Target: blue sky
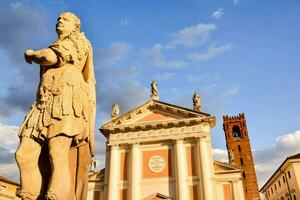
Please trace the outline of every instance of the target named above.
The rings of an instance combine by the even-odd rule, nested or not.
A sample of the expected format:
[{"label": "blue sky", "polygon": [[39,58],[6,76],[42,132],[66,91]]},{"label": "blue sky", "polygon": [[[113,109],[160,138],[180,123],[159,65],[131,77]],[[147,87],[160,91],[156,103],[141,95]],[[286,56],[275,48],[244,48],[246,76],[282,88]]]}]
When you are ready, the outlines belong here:
[{"label": "blue sky", "polygon": [[[280,163],[286,156],[300,151],[296,141],[300,141],[300,94],[298,90],[299,83],[300,31],[299,25],[300,13],[300,2],[296,0],[285,1],[281,0],[188,0],[182,1],[168,0],[146,1],[110,1],[106,0],[80,1],[0,1],[0,67],[2,72],[0,76],[0,136],[2,130],[16,130],[8,133],[15,133],[31,103],[38,83],[38,65],[27,65],[23,59],[23,51],[29,48],[36,49],[47,47],[56,37],[54,26],[57,16],[64,11],[73,11],[81,18],[82,28],[94,47],[95,68],[97,79],[97,126],[109,118],[112,101],[120,103],[122,113],[149,99],[151,80],[156,79],[159,85],[160,100],[188,107],[192,106],[191,96],[195,90],[199,90],[201,96],[202,110],[217,117],[217,126],[212,130],[213,144],[220,159],[226,157],[225,148],[225,139],[222,128],[222,114],[234,115],[244,112],[246,116],[252,147],[255,151],[255,155],[259,178],[262,182],[274,171],[274,167],[267,171],[266,155],[273,151],[284,152],[267,161]],[[104,138],[97,133],[99,160],[103,158]],[[13,163],[12,159],[0,154],[0,175],[6,168],[5,163]],[[8,139],[6,144],[0,147],[11,153],[17,145]],[[101,167],[103,162],[99,161]]]}]

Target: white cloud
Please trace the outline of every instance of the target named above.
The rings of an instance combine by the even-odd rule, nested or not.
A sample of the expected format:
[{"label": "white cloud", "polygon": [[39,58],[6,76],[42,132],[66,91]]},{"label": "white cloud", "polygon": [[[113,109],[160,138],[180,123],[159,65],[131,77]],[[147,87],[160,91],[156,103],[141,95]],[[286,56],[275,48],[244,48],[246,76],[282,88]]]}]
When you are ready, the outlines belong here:
[{"label": "white cloud", "polygon": [[232,45],[230,44],[226,44],[224,45],[216,46],[212,46],[204,53],[192,53],[187,56],[189,60],[194,61],[200,62],[203,61],[209,60],[229,50],[233,49]]},{"label": "white cloud", "polygon": [[15,145],[19,142],[18,131],[19,128],[15,126],[3,125],[5,124],[0,123],[0,131],[1,145],[12,146],[10,145]]},{"label": "white cloud", "polygon": [[6,177],[7,178],[14,180],[15,182],[19,182],[19,171],[18,167],[16,163],[10,164],[0,163],[0,174]]},{"label": "white cloud", "polygon": [[259,184],[261,186],[265,183],[278,168],[285,159],[289,156],[296,154],[300,152],[300,131],[296,131],[289,134],[287,134],[277,137],[274,144],[270,147],[260,151],[254,151],[255,162],[255,166]]},{"label": "white cloud", "polygon": [[213,73],[205,72],[207,73],[203,73],[199,75],[189,74],[188,74],[186,78],[187,80],[187,82],[191,83],[195,83],[199,84],[197,83],[204,81],[208,81],[210,82],[215,80],[219,78],[220,76],[220,74],[218,73]]},{"label": "white cloud", "polygon": [[16,181],[18,181],[19,175],[17,165],[14,158],[14,154],[18,145],[19,141],[18,134],[18,127],[14,126],[5,125],[0,123],[0,136],[1,140],[0,149],[0,174],[1,174]]},{"label": "white cloud", "polygon": [[211,32],[215,30],[217,28],[216,25],[212,24],[200,24],[194,26],[188,27],[185,28],[176,33],[174,33],[171,35],[173,39],[173,40],[171,43],[171,45],[181,45],[187,47],[197,47],[203,44],[209,39]]},{"label": "white cloud", "polygon": [[214,149],[213,150],[213,155],[214,159],[221,162],[225,162],[228,163],[228,154],[226,150],[216,148]]},{"label": "white cloud", "polygon": [[113,102],[117,102],[120,106],[121,113],[126,112],[136,106],[150,99],[150,94],[149,89],[144,87],[140,82],[131,80],[116,80],[111,78],[112,81],[108,81],[103,83],[102,87],[97,88],[97,99],[99,99],[99,103],[97,105],[98,111],[97,115],[101,117],[102,121],[100,124],[105,120],[105,121],[110,118],[111,110],[111,106]]},{"label": "white cloud", "polygon": [[126,17],[122,19],[121,18],[120,25],[125,26],[131,25],[131,22],[129,17]]},{"label": "white cloud", "polygon": [[222,94],[221,92],[221,96],[220,94],[221,99],[226,99],[224,98],[230,97],[238,93],[239,89],[240,89],[240,85],[238,84],[234,84],[236,85],[233,85],[227,88],[226,89]]},{"label": "white cloud", "polygon": [[173,72],[163,72],[161,73],[157,73],[154,75],[154,79],[157,80],[167,80],[175,76],[175,73]]},{"label": "white cloud", "polygon": [[141,52],[146,64],[150,66],[162,67],[166,67],[175,68],[185,67],[187,64],[185,61],[181,60],[166,60],[163,53],[164,48],[162,44],[158,43],[159,44],[156,44],[152,47],[148,49],[143,49]]},{"label": "white cloud", "polygon": [[224,14],[223,8],[221,8],[212,13],[212,17],[215,19],[217,19],[221,18]]},{"label": "white cloud", "polygon": [[131,51],[132,49],[132,45],[128,43],[122,42],[111,42],[108,47],[105,49],[100,50],[100,52],[99,56],[100,56],[99,60],[102,64],[111,65],[109,64],[114,64],[126,58]]}]

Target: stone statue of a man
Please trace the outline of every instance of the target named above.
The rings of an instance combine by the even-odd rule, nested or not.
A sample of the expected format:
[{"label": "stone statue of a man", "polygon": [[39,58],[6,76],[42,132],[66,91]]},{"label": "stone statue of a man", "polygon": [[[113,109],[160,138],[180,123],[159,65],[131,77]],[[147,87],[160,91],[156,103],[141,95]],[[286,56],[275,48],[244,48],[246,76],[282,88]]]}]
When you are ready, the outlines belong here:
[{"label": "stone statue of a man", "polygon": [[158,93],[158,84],[156,80],[153,80],[151,84],[151,94],[153,95],[157,95]]},{"label": "stone statue of a man", "polygon": [[94,147],[94,135],[95,107],[96,98],[95,91],[95,79],[93,65],[93,56],[92,47],[89,41],[80,29],[80,20],[75,14],[68,12],[64,12],[57,18],[56,31],[59,38],[48,47],[37,51],[31,50],[25,51],[25,60],[30,64],[33,62],[40,65],[40,81],[37,93],[36,100],[32,105],[24,120],[19,132],[20,140],[20,144],[16,153],[16,159],[20,170],[21,180],[21,190],[19,195],[22,199],[29,200],[41,199],[54,200],[67,200],[80,199],[85,200],[87,192],[87,177],[90,161],[95,152]]},{"label": "stone statue of a man", "polygon": [[111,117],[113,118],[119,116],[120,112],[120,107],[117,103],[113,103],[112,106],[112,110]]},{"label": "stone statue of a man", "polygon": [[201,110],[200,97],[200,96],[196,91],[193,95],[193,106],[194,110],[199,111]]}]

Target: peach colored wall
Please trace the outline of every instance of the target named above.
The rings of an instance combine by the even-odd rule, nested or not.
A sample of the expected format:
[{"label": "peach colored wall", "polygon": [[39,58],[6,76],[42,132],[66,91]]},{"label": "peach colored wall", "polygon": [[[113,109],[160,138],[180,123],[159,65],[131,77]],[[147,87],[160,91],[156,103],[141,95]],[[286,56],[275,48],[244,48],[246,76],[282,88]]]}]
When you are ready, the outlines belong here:
[{"label": "peach colored wall", "polygon": [[124,152],[120,153],[120,180],[127,180],[127,170],[128,172],[127,168],[128,158],[128,154],[127,152]]},{"label": "peach colored wall", "polygon": [[193,185],[190,185],[189,188],[189,198],[190,196],[189,200],[197,200],[198,199],[197,192],[197,186]]},{"label": "peach colored wall", "polygon": [[152,113],[139,120],[137,121],[140,122],[155,121],[159,120],[163,120],[170,119],[170,118],[171,117],[167,116],[157,113]]},{"label": "peach colored wall", "polygon": [[232,198],[231,191],[231,185],[229,184],[223,184],[224,195],[224,199],[227,200],[232,200],[232,199],[231,196]]},{"label": "peach colored wall", "polygon": [[161,199],[157,197],[154,197],[150,200],[161,200]]},{"label": "peach colored wall", "polygon": [[187,167],[188,176],[195,176],[196,174],[195,160],[194,157],[195,159],[194,152],[194,148],[192,145],[191,147],[187,147],[186,150]]},{"label": "peach colored wall", "polygon": [[[142,168],[143,174],[143,178],[156,178],[172,176],[171,161],[171,151],[166,149],[162,149],[162,150],[144,151],[143,154],[142,158],[143,162],[143,170]],[[151,157],[156,155],[161,156],[165,161],[166,165],[163,171],[158,173],[155,173],[151,171],[148,167],[148,162]]]}]

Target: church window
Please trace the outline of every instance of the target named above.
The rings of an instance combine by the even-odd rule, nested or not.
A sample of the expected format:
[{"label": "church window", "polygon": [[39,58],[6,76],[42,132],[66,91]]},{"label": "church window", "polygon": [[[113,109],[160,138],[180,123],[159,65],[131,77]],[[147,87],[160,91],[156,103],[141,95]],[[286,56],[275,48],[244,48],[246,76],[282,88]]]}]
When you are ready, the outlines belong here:
[{"label": "church window", "polygon": [[243,174],[243,178],[247,177],[246,176],[244,171]]},{"label": "church window", "polygon": [[239,126],[233,126],[232,131],[233,133],[233,137],[236,138],[241,138],[241,132]]},{"label": "church window", "polygon": [[288,173],[288,177],[291,178],[291,175],[289,170]]},{"label": "church window", "polygon": [[271,192],[273,195],[273,188],[271,186]]},{"label": "church window", "polygon": [[296,195],[293,195],[293,199],[296,200]]},{"label": "church window", "polygon": [[279,179],[278,183],[279,187],[281,187],[281,183]]},{"label": "church window", "polygon": [[274,185],[275,191],[277,191],[276,182]]},{"label": "church window", "polygon": [[283,181],[285,184],[285,177],[283,175]]},{"label": "church window", "polygon": [[241,146],[239,144],[238,147],[239,152],[241,152]]},{"label": "church window", "polygon": [[240,160],[241,165],[244,165],[243,160],[241,157]]}]

